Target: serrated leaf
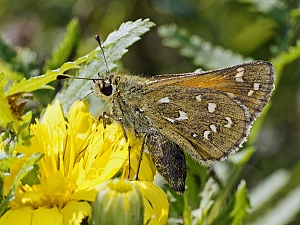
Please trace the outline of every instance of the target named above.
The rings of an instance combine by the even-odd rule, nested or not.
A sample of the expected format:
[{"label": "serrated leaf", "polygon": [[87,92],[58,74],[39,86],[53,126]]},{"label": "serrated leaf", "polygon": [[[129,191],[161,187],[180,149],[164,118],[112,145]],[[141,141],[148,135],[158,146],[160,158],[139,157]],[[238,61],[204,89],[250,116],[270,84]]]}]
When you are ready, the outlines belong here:
[{"label": "serrated leaf", "polygon": [[[127,22],[122,24],[118,30],[111,33],[103,44],[104,52],[106,57],[109,70],[111,70],[116,67],[115,62],[121,59],[121,58],[128,50],[126,49],[135,42],[140,39],[140,36],[147,32],[155,24],[146,19],[144,20],[140,19],[134,22]],[[57,96],[61,103],[65,112],[68,112],[69,108],[75,101],[84,97],[89,93],[92,86],[92,82],[88,80],[78,80],[70,82],[69,86],[60,93]],[[97,77],[97,73],[105,74],[107,69],[104,63],[103,57],[102,53],[98,53],[93,61],[83,67],[83,69],[79,71],[78,77],[93,78]],[[99,51],[99,47],[95,48]]]},{"label": "serrated leaf", "polygon": [[29,184],[28,185],[30,186],[38,184],[40,184],[40,179],[39,181],[38,174],[39,167],[36,163],[34,166],[33,164],[33,169],[21,180],[22,184],[23,185]]},{"label": "serrated leaf", "polygon": [[67,61],[70,55],[74,48],[76,48],[79,42],[80,35],[79,37],[80,29],[78,19],[73,18],[70,22],[67,27],[66,33],[63,39],[59,45],[54,49],[51,55],[51,58],[47,59],[45,63],[46,65],[44,69],[44,70],[49,69],[55,69],[59,67],[66,61]]},{"label": "serrated leaf", "polygon": [[179,49],[179,53],[183,56],[187,57],[192,59],[194,64],[198,66],[202,66],[206,69],[213,69],[241,63],[253,60],[250,58],[245,58],[241,55],[237,53],[232,52],[231,50],[225,49],[219,46],[214,46],[210,43],[204,40],[200,37],[195,35],[191,35],[185,28],[181,28],[174,24],[169,25],[163,25],[158,28],[158,32],[159,36],[163,38],[163,44],[169,47]]},{"label": "serrated leaf", "polygon": [[68,70],[73,69],[77,69],[81,68],[79,65],[87,61],[92,59],[96,53],[97,53],[101,50],[97,49],[84,56],[77,59],[76,61],[72,62],[67,62],[62,65],[59,69],[53,70],[48,70],[44,75],[33,77],[27,80],[25,78],[18,82],[15,81],[10,87],[8,91],[5,93],[8,95],[25,92],[31,92],[40,89],[52,89],[54,88],[45,84],[57,79],[56,78],[57,76],[62,74]]},{"label": "serrated leaf", "polygon": [[8,156],[5,152],[1,152],[0,161],[0,171],[3,173],[9,173],[10,167],[10,165],[18,159],[18,157],[16,156]]}]

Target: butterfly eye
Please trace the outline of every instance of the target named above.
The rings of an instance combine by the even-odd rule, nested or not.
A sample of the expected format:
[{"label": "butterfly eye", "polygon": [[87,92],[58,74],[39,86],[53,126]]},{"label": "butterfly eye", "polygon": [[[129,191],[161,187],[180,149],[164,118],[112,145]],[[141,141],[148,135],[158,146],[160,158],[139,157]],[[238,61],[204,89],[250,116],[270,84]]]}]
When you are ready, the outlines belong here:
[{"label": "butterfly eye", "polygon": [[101,88],[101,93],[105,95],[106,96],[110,96],[112,93],[112,87],[111,83],[104,82],[103,85],[102,90]]}]

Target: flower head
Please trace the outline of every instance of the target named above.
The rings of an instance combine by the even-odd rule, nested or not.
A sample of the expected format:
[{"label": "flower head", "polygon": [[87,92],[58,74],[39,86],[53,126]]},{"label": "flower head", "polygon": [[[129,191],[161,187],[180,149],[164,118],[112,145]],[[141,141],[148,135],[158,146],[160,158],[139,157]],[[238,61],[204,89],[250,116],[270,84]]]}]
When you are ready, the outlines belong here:
[{"label": "flower head", "polygon": [[109,225],[120,224],[130,224],[143,225],[144,215],[144,207],[143,198],[140,190],[138,186],[126,180],[121,181],[117,179],[107,181],[102,184],[99,190],[95,201],[93,204],[93,208],[92,225],[103,224]]},{"label": "flower head", "polygon": [[[141,143],[131,137],[128,142],[125,140],[122,128],[119,124],[115,124],[107,125],[106,129],[103,128],[103,124],[92,117],[87,104],[81,101],[74,104],[71,109],[66,121],[58,100],[54,105],[48,107],[45,112],[42,122],[36,121],[36,124],[31,125],[30,129],[32,137],[30,146],[20,146],[18,150],[23,153],[28,157],[33,154],[39,152],[43,153],[44,157],[38,162],[39,167],[38,174],[41,183],[32,186],[20,184],[18,190],[15,194],[15,198],[10,205],[11,209],[4,214],[0,219],[0,224],[23,224],[27,225],[44,224],[79,224],[87,217],[91,216],[91,206],[90,202],[94,201],[101,183],[114,177],[119,177],[123,179],[128,177],[128,152],[130,143],[130,179],[134,176],[138,166],[141,148]],[[147,183],[152,183],[156,172],[148,154],[144,154],[141,166],[139,177]],[[156,215],[156,219],[160,218],[159,222],[165,223],[168,212],[164,208],[163,215]],[[6,180],[5,187],[9,187],[14,175],[12,172],[11,177]],[[166,199],[165,195],[160,193],[161,197]],[[20,216],[22,216],[22,221],[19,220]],[[145,211],[149,211],[146,206]]]}]

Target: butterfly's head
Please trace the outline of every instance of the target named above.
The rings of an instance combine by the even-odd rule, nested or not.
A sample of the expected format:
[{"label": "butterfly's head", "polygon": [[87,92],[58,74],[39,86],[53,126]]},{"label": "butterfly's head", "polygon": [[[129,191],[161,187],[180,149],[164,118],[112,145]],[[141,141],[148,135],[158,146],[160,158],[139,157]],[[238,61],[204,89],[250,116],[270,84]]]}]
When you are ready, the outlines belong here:
[{"label": "butterfly's head", "polygon": [[114,74],[110,74],[108,77],[104,78],[95,79],[93,80],[94,84],[94,91],[95,95],[107,102],[110,102],[111,99],[114,95],[116,91],[116,84],[115,80],[116,76]]}]

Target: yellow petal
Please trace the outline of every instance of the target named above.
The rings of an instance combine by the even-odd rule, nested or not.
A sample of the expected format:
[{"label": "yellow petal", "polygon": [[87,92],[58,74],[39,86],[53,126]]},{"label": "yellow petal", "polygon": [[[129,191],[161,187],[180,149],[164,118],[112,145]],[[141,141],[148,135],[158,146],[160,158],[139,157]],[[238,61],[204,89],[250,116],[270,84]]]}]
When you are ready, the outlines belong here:
[{"label": "yellow petal", "polygon": [[89,107],[87,103],[88,102],[82,101],[76,101],[71,107],[69,112],[68,119],[70,121],[76,122],[77,117],[78,119],[78,114],[84,112],[89,112]]},{"label": "yellow petal", "polygon": [[0,219],[0,224],[3,225],[32,225],[32,215],[34,211],[28,206],[29,207],[24,207],[17,209],[7,211]]},{"label": "yellow petal", "polygon": [[137,182],[137,183],[144,198],[145,213],[144,220],[145,222],[150,221],[149,224],[158,225],[165,225],[168,217],[169,207],[168,201],[166,196],[164,192],[157,186],[151,182],[143,181],[139,181],[141,182]]},{"label": "yellow petal", "polygon": [[48,105],[44,115],[43,118],[42,123],[47,124],[56,124],[65,123],[64,117],[60,104],[58,100],[57,99],[53,105]]},{"label": "yellow petal", "polygon": [[78,191],[73,194],[70,198],[70,199],[80,201],[85,200],[83,201],[88,201],[93,202],[95,199],[97,194],[98,188],[94,188],[96,189],[84,190]]},{"label": "yellow petal", "polygon": [[64,225],[63,217],[62,215],[56,207],[50,209],[48,208],[39,208],[35,210],[34,211],[32,215],[32,225],[42,225],[40,224],[49,225]]},{"label": "yellow petal", "polygon": [[[77,202],[71,201],[73,202],[69,202],[67,206],[62,209],[61,212],[63,216],[65,222],[64,225],[80,225],[83,219],[91,216],[91,206],[89,203],[85,202]],[[56,225],[54,222],[53,225]]]}]

